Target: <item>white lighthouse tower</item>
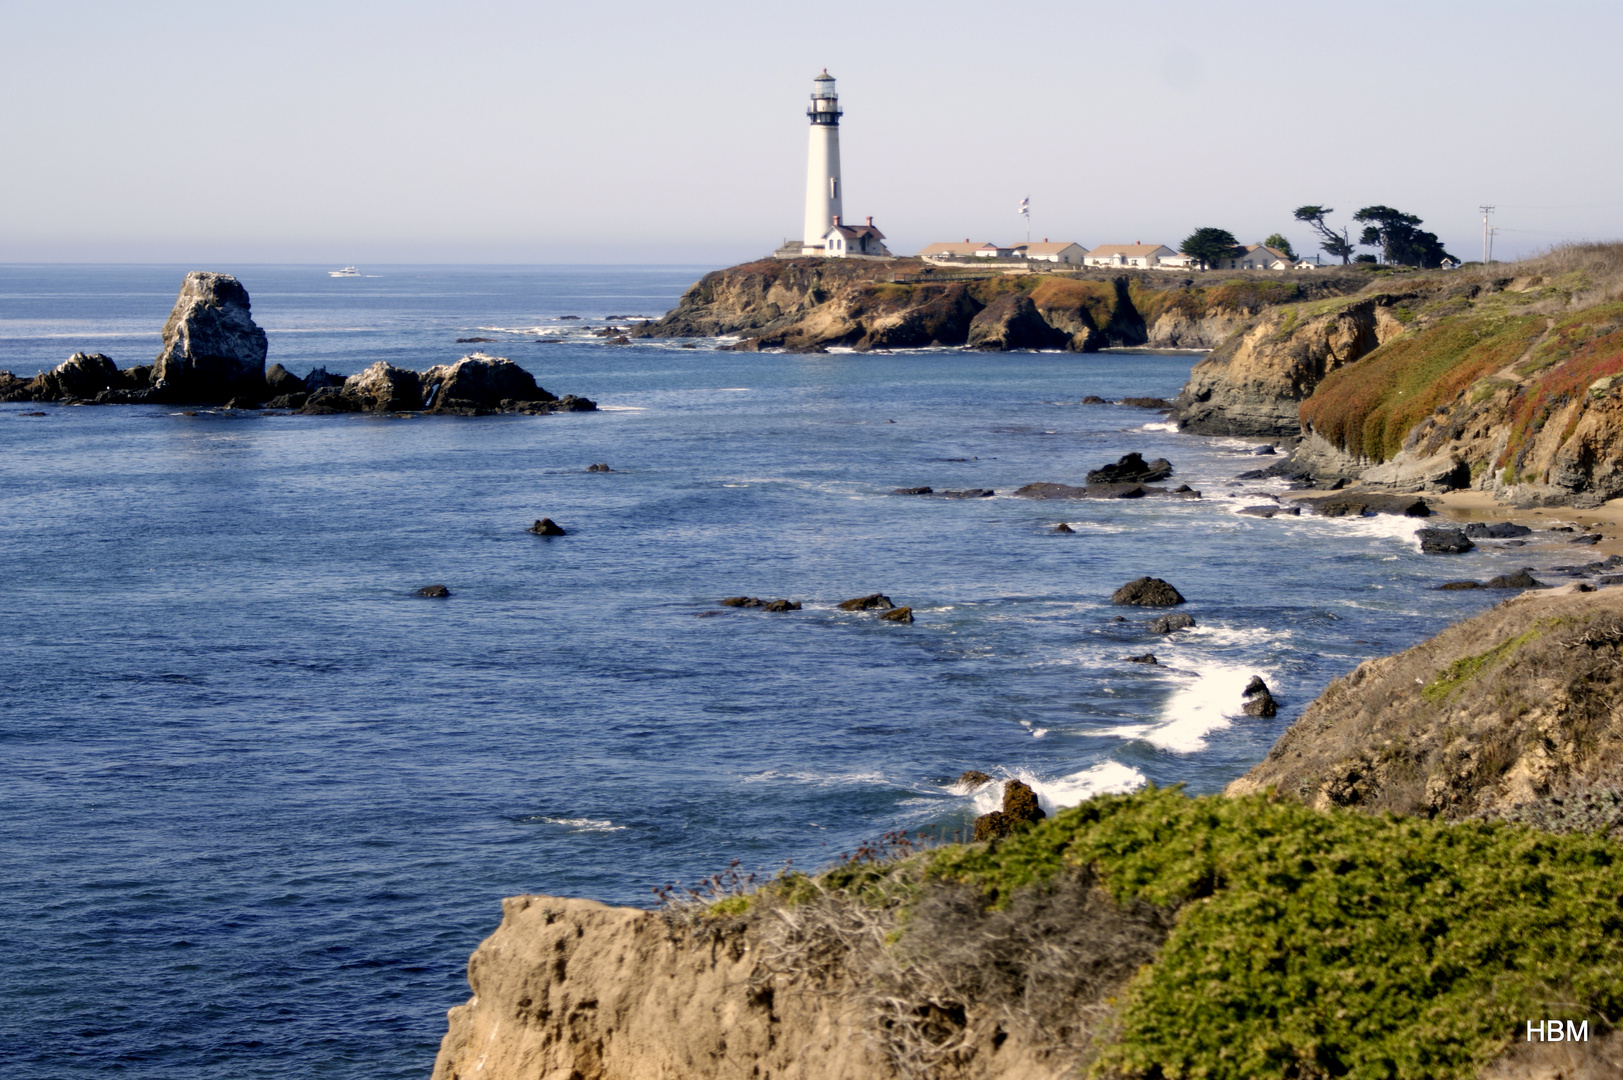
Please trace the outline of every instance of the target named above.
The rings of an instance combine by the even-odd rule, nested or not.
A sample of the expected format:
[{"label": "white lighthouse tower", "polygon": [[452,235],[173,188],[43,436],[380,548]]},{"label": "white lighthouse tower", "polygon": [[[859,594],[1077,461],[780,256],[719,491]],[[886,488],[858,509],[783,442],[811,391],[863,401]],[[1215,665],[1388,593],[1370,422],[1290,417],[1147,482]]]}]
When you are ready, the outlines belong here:
[{"label": "white lighthouse tower", "polygon": [[842,113],[835,87],[835,79],[825,70],[814,79],[809,109],[810,129],[805,215],[802,241],[804,254],[823,254],[826,234],[842,215],[842,199],[839,142],[839,121]]}]

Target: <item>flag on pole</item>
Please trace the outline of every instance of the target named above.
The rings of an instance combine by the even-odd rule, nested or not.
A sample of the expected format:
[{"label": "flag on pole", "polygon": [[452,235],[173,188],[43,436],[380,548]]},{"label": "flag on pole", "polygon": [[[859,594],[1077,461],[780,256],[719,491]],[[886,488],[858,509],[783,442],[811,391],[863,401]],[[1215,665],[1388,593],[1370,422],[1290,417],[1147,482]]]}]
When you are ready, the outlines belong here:
[{"label": "flag on pole", "polygon": [[1025,216],[1029,217],[1029,196],[1022,199],[1018,213],[1021,216]]}]

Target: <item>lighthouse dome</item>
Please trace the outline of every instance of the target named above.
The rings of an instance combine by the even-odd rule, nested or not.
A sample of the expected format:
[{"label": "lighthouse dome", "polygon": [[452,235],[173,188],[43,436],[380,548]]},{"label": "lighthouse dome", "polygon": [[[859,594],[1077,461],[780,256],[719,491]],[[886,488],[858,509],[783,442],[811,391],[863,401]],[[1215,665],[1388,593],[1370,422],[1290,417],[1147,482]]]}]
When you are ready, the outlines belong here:
[{"label": "lighthouse dome", "polygon": [[812,98],[836,98],[836,81],[825,69],[813,79]]}]

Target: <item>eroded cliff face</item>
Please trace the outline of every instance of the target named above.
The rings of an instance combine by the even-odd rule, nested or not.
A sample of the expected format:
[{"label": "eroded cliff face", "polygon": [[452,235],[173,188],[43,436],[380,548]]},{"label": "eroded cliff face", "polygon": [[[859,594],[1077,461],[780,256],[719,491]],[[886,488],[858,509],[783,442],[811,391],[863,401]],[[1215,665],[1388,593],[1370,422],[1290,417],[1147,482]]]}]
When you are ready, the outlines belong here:
[{"label": "eroded cliff face", "polygon": [[1201,434],[1291,439],[1301,434],[1300,407],[1329,372],[1357,361],[1404,330],[1391,311],[1398,299],[1386,293],[1366,298],[1273,308],[1247,321],[1192,370],[1190,379],[1175,402],[1171,417],[1182,429]]},{"label": "eroded cliff face", "polygon": [[1401,653],[1367,662],[1327,687],[1257,766],[1228,786],[1230,796],[1271,789],[1319,808],[1345,807],[1446,818],[1524,816],[1533,808],[1559,806],[1576,789],[1598,782],[1614,784],[1623,768],[1623,720],[1613,707],[1623,689],[1623,588],[1581,593],[1569,589],[1547,592],[1529,591]]},{"label": "eroded cliff face", "polygon": [[[1083,269],[1013,274],[970,267],[936,267],[917,259],[861,260],[760,260],[709,274],[687,291],[670,314],[633,330],[639,337],[743,336],[738,348],[810,351],[845,345],[859,350],[965,344],[990,350],[1063,348],[1087,352],[1103,347],[1210,349],[1271,304],[1341,295],[1363,285],[1364,275],[1329,272],[1223,278],[1213,275],[1196,278],[1146,271],[1125,273]],[[1028,297],[1037,317],[1033,319],[1016,297]],[[977,322],[983,311],[1000,306],[1017,311],[997,311]],[[974,330],[989,320],[997,325],[988,333]]]},{"label": "eroded cliff face", "polygon": [[[1052,1078],[1073,1075],[1108,995],[1117,992],[1165,936],[1170,920],[1156,908],[1122,909],[1086,881],[1045,892],[1014,916],[985,915],[982,902],[921,904],[908,933],[917,938],[920,924],[945,930],[934,937],[959,953],[936,967],[894,962],[888,940],[898,932],[893,914],[832,898],[737,918],[679,920],[666,914],[542,896],[506,899],[501,926],[474,953],[468,969],[473,998],[452,1009],[432,1080],[678,1080],[736,1076],[778,1080],[838,1080]],[[999,1006],[1033,985],[1043,989],[1056,980],[1061,986],[1037,1007],[1061,1010],[1063,1034],[1013,1020]],[[1015,966],[1010,987],[990,986],[976,950]],[[919,970],[936,972],[928,986],[920,986]],[[1077,949],[1078,933],[1095,947]]]}]

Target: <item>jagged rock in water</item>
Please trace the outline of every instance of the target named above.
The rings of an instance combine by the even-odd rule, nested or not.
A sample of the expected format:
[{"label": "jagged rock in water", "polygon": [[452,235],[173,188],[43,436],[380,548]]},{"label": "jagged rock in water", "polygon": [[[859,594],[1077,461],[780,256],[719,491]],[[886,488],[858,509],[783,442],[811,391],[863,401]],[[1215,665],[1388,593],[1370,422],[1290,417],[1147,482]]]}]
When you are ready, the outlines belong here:
[{"label": "jagged rock in water", "polygon": [[940,493],[943,498],[954,499],[968,499],[992,497],[997,493],[992,489],[971,488],[973,489],[948,490]]},{"label": "jagged rock in water", "polygon": [[1056,525],[1052,531],[1058,533],[1074,534],[1075,530],[1065,522],[1061,522]]},{"label": "jagged rock in water", "polygon": [[1147,463],[1139,452],[1130,452],[1122,457],[1115,463],[1087,472],[1087,484],[1140,483],[1152,483],[1169,477],[1173,472],[1173,466],[1164,458]]},{"label": "jagged rock in water", "polygon": [[1158,665],[1158,661],[1156,657],[1153,653],[1147,653],[1136,656],[1132,656],[1125,658],[1128,662],[1141,664]]},{"label": "jagged rock in water", "polygon": [[265,380],[268,392],[274,396],[310,392],[305,380],[293,375],[280,363],[275,363],[268,368],[265,375]]},{"label": "jagged rock in water", "polygon": [[1485,587],[1482,583],[1472,580],[1459,580],[1445,583],[1435,587],[1440,591],[1460,591],[1477,590]]},{"label": "jagged rock in water", "polygon": [[1047,816],[1039,805],[1035,794],[1029,786],[1018,780],[1009,780],[1004,785],[1003,808],[978,817],[975,822],[974,841],[979,842],[1008,836]]},{"label": "jagged rock in water", "polygon": [[988,351],[1005,351],[1021,349],[1047,349],[1064,347],[1071,336],[1055,329],[1044,320],[1029,297],[1022,293],[1012,293],[996,300],[976,315],[969,323],[967,342],[970,348]]},{"label": "jagged rock in water", "polygon": [[883,610],[890,610],[896,608],[889,597],[881,593],[875,593],[841,602],[837,605],[841,610],[850,611]]},{"label": "jagged rock in water", "polygon": [[594,473],[609,473],[615,471],[606,463],[596,463],[587,467],[586,471]]},{"label": "jagged rock in water", "polygon": [[1157,607],[1169,607],[1182,604],[1187,601],[1173,586],[1161,579],[1146,576],[1125,584],[1112,594],[1112,604]]},{"label": "jagged rock in water", "polygon": [[1422,552],[1429,554],[1443,554],[1462,553],[1475,548],[1474,544],[1461,530],[1448,528],[1425,528],[1418,531]]},{"label": "jagged rock in water", "polygon": [[186,276],[175,305],[162,331],[163,348],[153,364],[153,386],[166,401],[214,403],[241,396],[261,400],[266,396],[265,361],[268,347],[265,332],[252,321],[248,292],[232,275],[195,271]]},{"label": "jagged rock in water", "polygon": [[1260,676],[1253,676],[1242,693],[1243,704],[1242,708],[1245,715],[1249,716],[1267,718],[1275,716],[1277,712],[1277,705],[1268,688]]},{"label": "jagged rock in water", "polygon": [[1156,397],[1133,396],[1121,398],[1119,404],[1126,406],[1160,410],[1167,410],[1173,407],[1172,402]]},{"label": "jagged rock in water", "polygon": [[1272,518],[1278,516],[1299,516],[1301,512],[1300,508],[1295,506],[1278,506],[1260,505],[1241,508],[1236,512],[1242,515],[1264,518]]},{"label": "jagged rock in water", "polygon": [[1150,632],[1163,635],[1170,634],[1178,630],[1191,629],[1197,625],[1194,617],[1184,614],[1175,614],[1161,617],[1150,622],[1148,628]]},{"label": "jagged rock in water", "polygon": [[785,599],[778,599],[765,604],[763,610],[774,613],[802,610],[802,603]]},{"label": "jagged rock in water", "polygon": [[1389,514],[1413,517],[1426,517],[1432,514],[1430,507],[1422,497],[1410,495],[1388,495],[1373,493],[1356,493],[1304,498],[1298,504],[1309,508],[1321,516],[1364,516],[1372,514]]},{"label": "jagged rock in water", "polygon": [[420,374],[421,385],[425,388],[426,408],[438,411],[465,409],[491,410],[500,407],[504,401],[553,403],[559,399],[537,385],[532,375],[510,359],[475,353],[452,364],[433,367]]},{"label": "jagged rock in water", "polygon": [[566,531],[549,518],[543,518],[534,522],[528,531],[538,535],[547,536],[562,536],[567,535]]},{"label": "jagged rock in water", "polygon": [[967,770],[960,775],[957,782],[961,785],[971,788],[980,786],[991,782],[991,776],[979,770]]},{"label": "jagged rock in water", "polygon": [[763,607],[766,603],[758,598],[746,596],[736,596],[722,599],[720,602],[721,606],[737,608]]},{"label": "jagged rock in water", "polygon": [[[361,410],[361,405],[356,399],[345,394],[339,388],[328,386],[310,393],[299,411],[306,415],[327,415],[357,412]],[[287,399],[291,400],[292,394]]]},{"label": "jagged rock in water", "polygon": [[1507,539],[1528,536],[1533,530],[1528,527],[1507,522],[1489,523],[1474,522],[1466,525],[1464,529],[1465,535],[1470,538]]},{"label": "jagged rock in water", "polygon": [[914,620],[911,607],[904,606],[894,608],[884,612],[880,616],[882,620],[903,623],[912,623]]},{"label": "jagged rock in water", "polygon": [[423,587],[416,590],[415,596],[427,598],[448,598],[451,594],[447,587],[442,584],[436,584]]},{"label": "jagged rock in water", "polygon": [[419,377],[416,372],[393,366],[385,361],[377,361],[362,372],[346,379],[342,391],[344,395],[355,400],[363,411],[383,412],[416,411],[422,407],[423,393]]},{"label": "jagged rock in water", "polygon": [[1108,400],[1096,395],[1087,395],[1081,399],[1081,404],[1096,405],[1102,405],[1111,403]]},{"label": "jagged rock in water", "polygon": [[89,354],[77,352],[53,370],[39,375],[32,383],[33,401],[54,401],[66,399],[94,399],[104,391],[122,387],[121,374],[112,360],[103,354]]},{"label": "jagged rock in water", "polygon": [[[346,376],[328,372],[326,368],[322,367],[313,369],[303,380],[303,390],[311,395],[324,388],[342,388],[346,380]],[[290,388],[284,392],[291,393],[296,392]]]},{"label": "jagged rock in water", "polygon": [[892,494],[901,495],[929,495],[933,493],[933,488],[926,486],[921,487],[903,488],[894,489]]}]

